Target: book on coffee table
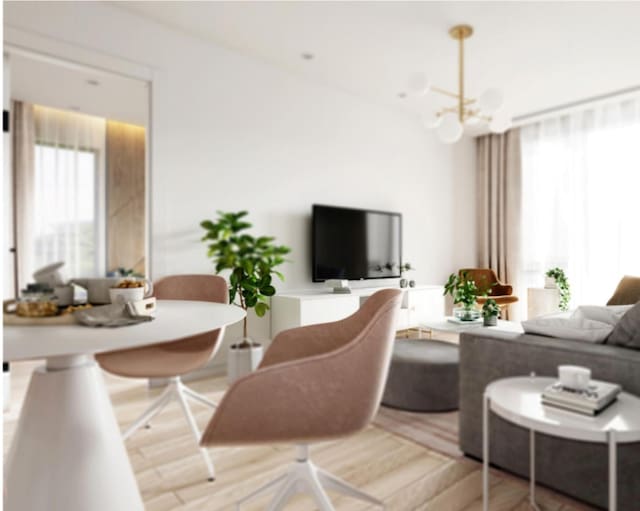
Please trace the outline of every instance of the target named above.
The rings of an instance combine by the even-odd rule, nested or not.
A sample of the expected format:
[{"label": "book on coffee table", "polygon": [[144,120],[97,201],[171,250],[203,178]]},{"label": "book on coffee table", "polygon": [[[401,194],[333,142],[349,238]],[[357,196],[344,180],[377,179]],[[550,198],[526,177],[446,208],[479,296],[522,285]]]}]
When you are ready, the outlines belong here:
[{"label": "book on coffee table", "polygon": [[592,380],[587,388],[581,390],[564,387],[560,382],[556,382],[546,387],[542,393],[542,400],[543,404],[587,415],[596,415],[614,402],[621,391],[620,385],[596,380]]}]

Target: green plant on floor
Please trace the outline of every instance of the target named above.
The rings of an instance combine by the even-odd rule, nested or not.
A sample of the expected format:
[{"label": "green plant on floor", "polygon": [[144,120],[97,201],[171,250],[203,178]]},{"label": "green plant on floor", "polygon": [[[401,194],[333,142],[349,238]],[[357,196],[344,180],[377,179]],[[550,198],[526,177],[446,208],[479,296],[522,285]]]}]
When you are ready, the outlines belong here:
[{"label": "green plant on floor", "polygon": [[495,317],[499,316],[500,312],[500,308],[495,300],[489,297],[483,305],[482,310],[482,314],[483,318],[488,318]]},{"label": "green plant on floor", "polygon": [[569,304],[571,296],[570,285],[568,279],[565,274],[564,270],[558,267],[547,270],[546,277],[553,278],[559,291],[560,297],[560,301],[559,306],[561,311],[569,311]]},{"label": "green plant on floor", "polygon": [[470,311],[476,306],[478,293],[479,292],[474,280],[467,278],[467,272],[464,272],[460,275],[452,273],[444,287],[444,295],[451,294],[454,304],[460,304],[466,311]]},{"label": "green plant on floor", "polygon": [[[245,232],[253,225],[246,221],[247,211],[233,212],[219,212],[216,221],[204,220],[200,225],[206,232],[202,239],[208,246],[207,256],[215,263],[216,275],[229,269],[229,300],[246,310],[253,308],[258,317],[263,317],[269,309],[268,299],[277,292],[272,283],[274,274],[284,281],[284,275],[274,269],[286,261],[284,256],[290,252],[290,247],[274,244],[274,238],[269,236],[255,237]],[[243,326],[243,340],[239,347],[249,347],[251,342],[247,337],[247,319],[245,315]]]}]

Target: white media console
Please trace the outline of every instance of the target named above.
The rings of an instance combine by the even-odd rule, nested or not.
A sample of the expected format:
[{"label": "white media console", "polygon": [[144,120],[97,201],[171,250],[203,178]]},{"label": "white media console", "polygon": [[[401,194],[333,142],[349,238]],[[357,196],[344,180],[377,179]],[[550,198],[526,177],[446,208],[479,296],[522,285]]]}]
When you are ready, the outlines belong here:
[{"label": "white media console", "polygon": [[[340,320],[354,313],[368,297],[384,287],[373,288],[352,288],[351,294],[335,294],[325,290],[313,290],[285,292],[272,297],[271,306],[271,337],[284,330],[300,326]],[[443,293],[443,286],[433,285],[424,285],[411,288],[404,288],[402,307],[398,325],[398,330],[415,327],[425,321],[436,318],[442,318],[445,313],[445,303]]]}]

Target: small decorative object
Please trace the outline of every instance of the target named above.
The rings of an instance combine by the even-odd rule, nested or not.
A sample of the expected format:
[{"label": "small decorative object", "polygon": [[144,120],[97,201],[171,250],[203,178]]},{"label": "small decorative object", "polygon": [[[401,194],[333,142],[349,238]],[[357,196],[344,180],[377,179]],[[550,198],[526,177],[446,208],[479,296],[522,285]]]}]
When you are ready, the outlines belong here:
[{"label": "small decorative object", "polygon": [[409,283],[405,277],[404,279],[404,273],[415,270],[415,268],[408,262],[401,264],[399,268],[401,277],[402,277],[400,281],[400,287],[402,288],[406,288]]},{"label": "small decorative object", "polygon": [[[561,311],[568,311],[571,295],[569,282],[564,272],[561,268],[557,267],[548,270],[545,274],[547,278],[554,280],[555,285],[558,289],[560,294],[560,301],[559,306]],[[544,287],[548,287],[546,283]]]},{"label": "small decorative object", "polygon": [[28,284],[26,289],[22,290],[21,295],[16,304],[16,313],[18,316],[34,318],[35,317],[42,317],[55,316],[58,312],[58,308],[53,291],[47,284],[41,283]]},{"label": "small decorative object", "polygon": [[482,308],[483,324],[488,327],[497,325],[497,319],[500,313],[500,308],[497,303],[494,299],[489,298],[484,304]]},{"label": "small decorative object", "polygon": [[564,388],[576,390],[583,390],[587,389],[591,380],[591,370],[588,368],[580,366],[568,365],[560,365],[558,368],[558,372],[559,380]]},{"label": "small decorative object", "polygon": [[153,290],[152,286],[145,290],[145,282],[128,279],[126,279],[116,285],[116,286],[109,289],[109,294],[111,303],[123,303],[138,302],[151,295]]},{"label": "small decorative object", "polygon": [[414,280],[410,280],[409,283],[409,287],[414,288],[416,286],[416,282]]},{"label": "small decorative object", "polygon": [[[230,303],[234,303],[246,311],[253,309],[258,317],[263,317],[269,309],[268,299],[277,293],[271,282],[274,274],[284,281],[284,276],[274,268],[286,262],[284,256],[290,252],[290,247],[273,244],[274,238],[267,236],[255,237],[244,232],[252,226],[246,219],[247,211],[238,212],[218,212],[217,221],[205,220],[200,225],[206,232],[202,239],[208,246],[208,257],[214,261],[216,275],[229,269],[229,295]],[[243,338],[230,346],[228,361],[228,377],[231,382],[256,368],[262,357],[262,345],[253,341],[248,335],[247,326],[246,315],[243,321]]]},{"label": "small decorative object", "polygon": [[65,263],[63,262],[57,262],[39,269],[34,272],[33,277],[36,283],[40,284],[44,284],[53,289],[54,287],[64,285],[64,280],[61,273],[61,269]]},{"label": "small decorative object", "polygon": [[464,321],[474,321],[480,317],[480,311],[475,308],[477,303],[478,289],[474,281],[467,278],[467,272],[464,272],[460,275],[452,273],[444,287],[444,295],[451,294],[454,304],[461,304],[462,307],[454,308],[454,317]]},{"label": "small decorative object", "polygon": [[350,294],[351,290],[349,286],[349,281],[340,279],[330,279],[325,282],[325,285],[332,288],[334,294]]}]

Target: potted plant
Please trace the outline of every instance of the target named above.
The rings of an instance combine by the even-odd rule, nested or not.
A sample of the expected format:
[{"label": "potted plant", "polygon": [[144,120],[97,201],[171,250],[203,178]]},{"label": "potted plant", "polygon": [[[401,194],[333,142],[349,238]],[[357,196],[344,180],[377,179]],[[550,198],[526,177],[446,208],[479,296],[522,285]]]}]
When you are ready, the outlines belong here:
[{"label": "potted plant", "polygon": [[[229,270],[229,302],[238,305],[246,311],[253,309],[258,317],[263,317],[269,309],[268,299],[277,292],[271,281],[274,275],[284,280],[283,275],[274,269],[285,262],[284,256],[291,251],[288,247],[274,244],[274,238],[267,236],[255,237],[245,232],[253,226],[246,221],[247,211],[239,212],[218,212],[217,221],[205,220],[200,225],[206,232],[202,239],[208,246],[207,256],[214,261],[216,275]],[[262,357],[263,350],[262,345],[252,340],[248,334],[246,315],[243,321],[243,337],[229,347],[228,366],[229,381],[233,381],[256,368]]]},{"label": "potted plant", "polygon": [[557,267],[548,270],[545,275],[546,279],[553,281],[554,286],[548,286],[547,280],[545,283],[545,287],[555,287],[559,290],[560,298],[559,309],[565,312],[569,310],[569,304],[571,296],[569,281],[564,272],[561,268]]},{"label": "potted plant", "polygon": [[483,305],[482,310],[483,322],[484,326],[497,326],[497,319],[500,313],[500,308],[495,300],[489,297]]},{"label": "potted plant", "polygon": [[478,292],[478,288],[473,280],[467,278],[467,273],[464,272],[460,275],[452,273],[444,287],[444,295],[451,294],[455,306],[459,304],[462,306],[454,309],[454,316],[462,321],[474,321],[480,317],[480,313],[476,308]]},{"label": "potted plant", "polygon": [[400,282],[400,287],[402,288],[406,288],[408,284],[408,282],[406,278],[404,278],[404,273],[415,270],[415,268],[408,262],[401,264],[399,268],[401,277]]}]

